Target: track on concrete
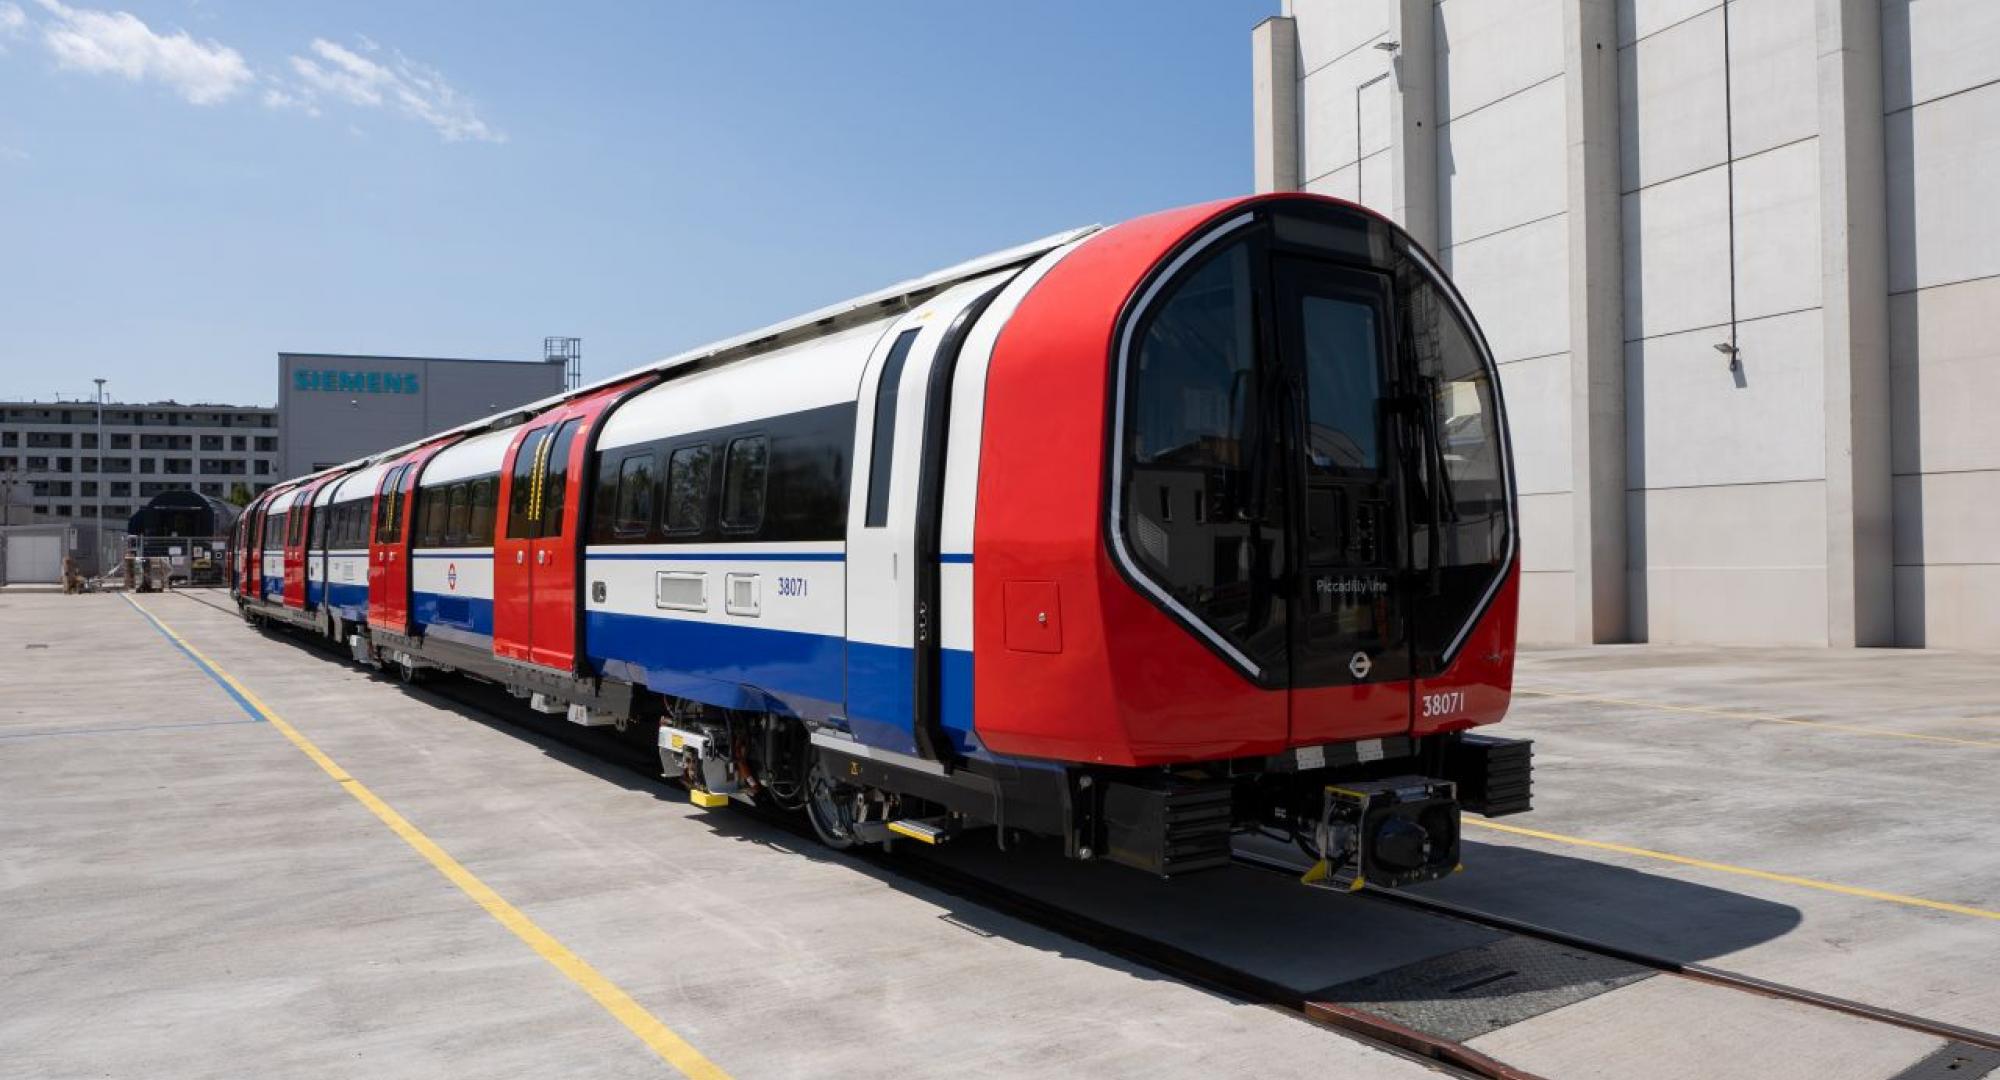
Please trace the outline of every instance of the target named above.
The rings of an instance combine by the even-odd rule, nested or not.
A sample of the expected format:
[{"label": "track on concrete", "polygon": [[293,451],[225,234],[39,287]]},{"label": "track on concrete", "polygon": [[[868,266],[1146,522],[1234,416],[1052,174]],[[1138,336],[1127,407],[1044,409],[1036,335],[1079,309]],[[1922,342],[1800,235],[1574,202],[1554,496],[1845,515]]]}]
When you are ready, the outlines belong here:
[{"label": "track on concrete", "polygon": [[[1288,1011],[1390,1050],[1430,1061],[1462,1075],[1500,1080],[1535,1080],[1531,1075],[1456,1042],[1341,1003],[1315,999],[1257,975],[973,875],[925,859],[901,859],[866,849],[847,853],[873,867],[937,889],[1214,992]],[[2000,1035],[1899,1012],[1700,964],[1689,963],[1403,891],[1369,887],[1360,897],[1594,954],[1678,977],[1868,1020],[1946,1040],[1947,1046],[2000,1054]],[[630,743],[543,717],[504,713],[470,691],[472,683],[433,680],[421,688],[447,700],[660,780],[658,764],[650,745],[642,752]],[[1296,877],[1307,868],[1265,856],[1238,852],[1235,861],[1245,868]],[[795,815],[756,809],[758,819],[812,841],[809,827]],[[239,614],[233,605],[182,590],[177,594],[233,616]],[[287,636],[351,662],[351,656],[327,642],[302,635]]]}]

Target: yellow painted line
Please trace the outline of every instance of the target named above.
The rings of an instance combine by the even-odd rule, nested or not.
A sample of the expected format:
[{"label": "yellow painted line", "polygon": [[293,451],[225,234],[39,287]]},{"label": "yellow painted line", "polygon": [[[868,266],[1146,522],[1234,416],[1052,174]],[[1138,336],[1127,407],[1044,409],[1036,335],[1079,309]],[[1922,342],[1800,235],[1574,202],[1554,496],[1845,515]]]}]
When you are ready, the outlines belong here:
[{"label": "yellow painted line", "polygon": [[1515,694],[1642,708],[1652,710],[1812,727],[1868,736],[2000,749],[2000,740],[1951,737],[1887,730],[1819,721],[1762,713],[1666,703],[1516,687]]},{"label": "yellow painted line", "polygon": [[1468,817],[1462,819],[1464,825],[1557,843],[1600,850],[1851,896],[1993,920],[2000,920],[1998,911],[1816,880],[1683,856],[1637,847],[1582,838]]},{"label": "yellow painted line", "polygon": [[253,692],[129,595],[120,595],[241,699],[242,704],[277,730],[471,899],[585,992],[676,1070],[695,1080],[727,1080],[728,1075],[597,970],[512,905],[343,768],[257,697]]}]

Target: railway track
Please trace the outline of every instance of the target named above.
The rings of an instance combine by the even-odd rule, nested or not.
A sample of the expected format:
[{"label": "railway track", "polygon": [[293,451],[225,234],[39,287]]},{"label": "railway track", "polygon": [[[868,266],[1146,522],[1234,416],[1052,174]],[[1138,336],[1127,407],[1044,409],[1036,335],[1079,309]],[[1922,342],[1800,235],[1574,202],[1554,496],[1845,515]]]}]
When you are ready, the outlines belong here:
[{"label": "railway track", "polygon": [[[1537,1080],[1532,1075],[1464,1045],[1339,1002],[1321,1000],[1257,975],[930,859],[897,857],[868,848],[848,853],[866,865],[982,906],[1212,992],[1286,1011],[1407,1057],[1424,1060],[1450,1073],[1489,1080]],[[1624,962],[1674,977],[1786,1001],[1928,1035],[1973,1051],[2000,1054],[2000,1036],[1708,966],[1690,963],[1412,893],[1371,887],[1356,895],[1365,902],[1387,904]],[[526,710],[499,690],[468,680],[433,680],[417,688],[450,703],[631,770],[662,784],[654,751],[604,731],[582,728]],[[1307,867],[1269,856],[1238,852],[1235,864],[1253,871],[1297,878]],[[737,806],[762,822],[817,844],[808,824],[796,815]],[[333,659],[350,660],[346,653],[323,641],[295,634],[292,639]],[[234,604],[183,590],[175,594],[234,617]]]}]

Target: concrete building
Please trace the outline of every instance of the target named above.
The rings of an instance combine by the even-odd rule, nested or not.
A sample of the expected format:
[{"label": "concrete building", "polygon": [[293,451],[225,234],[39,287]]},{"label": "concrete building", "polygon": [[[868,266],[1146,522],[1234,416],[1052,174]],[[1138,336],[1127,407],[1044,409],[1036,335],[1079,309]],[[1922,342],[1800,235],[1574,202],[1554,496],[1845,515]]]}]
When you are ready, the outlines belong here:
[{"label": "concrete building", "polygon": [[278,416],[284,435],[280,474],[288,478],[418,439],[426,434],[561,392],[565,384],[565,365],[561,358],[537,362],[298,353],[280,353]]},{"label": "concrete building", "polygon": [[1989,0],[1291,0],[1253,32],[1257,183],[1352,198],[1392,215],[1440,254],[1482,321],[1502,368],[1518,460],[1525,567],[1522,635],[1533,642],[1691,641],[2000,648],[2000,337],[1990,330],[2000,297],[2000,3]]},{"label": "concrete building", "polygon": [[[226,499],[239,484],[254,494],[279,480],[280,437],[275,409],[166,402],[146,404],[109,403],[100,409],[94,401],[0,402],[0,503],[24,504],[35,521],[96,520],[101,509],[109,527],[122,529],[128,517],[156,493],[181,489]],[[99,453],[100,429],[106,445]]]}]

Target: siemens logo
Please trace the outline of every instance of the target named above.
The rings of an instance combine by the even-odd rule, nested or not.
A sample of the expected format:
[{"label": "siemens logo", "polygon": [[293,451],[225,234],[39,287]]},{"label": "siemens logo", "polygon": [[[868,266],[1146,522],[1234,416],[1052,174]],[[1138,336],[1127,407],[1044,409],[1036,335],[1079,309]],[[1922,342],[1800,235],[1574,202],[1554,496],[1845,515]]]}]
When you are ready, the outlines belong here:
[{"label": "siemens logo", "polygon": [[318,391],[348,393],[393,394],[416,394],[420,392],[419,376],[414,373],[341,371],[329,369],[315,369],[293,371],[293,389],[300,391]]}]

